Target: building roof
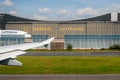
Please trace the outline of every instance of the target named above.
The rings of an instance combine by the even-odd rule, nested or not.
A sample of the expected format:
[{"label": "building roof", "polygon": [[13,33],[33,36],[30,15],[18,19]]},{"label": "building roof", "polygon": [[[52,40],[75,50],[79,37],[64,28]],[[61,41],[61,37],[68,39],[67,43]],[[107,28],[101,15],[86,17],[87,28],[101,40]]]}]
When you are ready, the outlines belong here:
[{"label": "building roof", "polygon": [[[33,23],[31,22],[45,23],[74,23],[78,22],[76,23],[81,22],[94,21],[111,21],[111,13],[105,14],[103,15],[90,18],[83,19],[75,20],[61,21],[48,21],[38,20],[34,20],[20,17],[15,16],[8,14],[4,13],[0,13],[0,23],[5,22],[3,23],[8,22],[26,22],[24,23],[29,22]],[[116,20],[120,21],[120,13],[116,13],[118,14],[117,17],[118,19]]]}]

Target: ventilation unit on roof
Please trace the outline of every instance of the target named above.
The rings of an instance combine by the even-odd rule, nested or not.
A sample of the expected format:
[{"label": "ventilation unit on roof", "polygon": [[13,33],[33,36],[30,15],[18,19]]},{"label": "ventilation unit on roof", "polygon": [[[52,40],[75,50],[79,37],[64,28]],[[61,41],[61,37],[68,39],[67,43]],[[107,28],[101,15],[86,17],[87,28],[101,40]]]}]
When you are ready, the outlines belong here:
[{"label": "ventilation unit on roof", "polygon": [[111,21],[113,22],[117,22],[118,20],[118,13],[116,12],[112,12],[111,15]]}]

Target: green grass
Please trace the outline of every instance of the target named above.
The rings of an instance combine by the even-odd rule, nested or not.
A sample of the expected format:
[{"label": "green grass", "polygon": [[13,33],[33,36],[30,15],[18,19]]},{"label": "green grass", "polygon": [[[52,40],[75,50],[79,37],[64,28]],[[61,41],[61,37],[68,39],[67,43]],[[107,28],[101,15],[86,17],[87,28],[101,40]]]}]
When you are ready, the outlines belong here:
[{"label": "green grass", "polygon": [[38,56],[21,56],[16,59],[22,62],[23,62],[23,66],[6,66],[0,65],[0,74],[120,74],[120,57],[114,56],[110,57],[112,56],[96,57],[92,56],[88,57],[81,57],[73,56],[69,57],[65,56],[46,56],[42,57]]}]

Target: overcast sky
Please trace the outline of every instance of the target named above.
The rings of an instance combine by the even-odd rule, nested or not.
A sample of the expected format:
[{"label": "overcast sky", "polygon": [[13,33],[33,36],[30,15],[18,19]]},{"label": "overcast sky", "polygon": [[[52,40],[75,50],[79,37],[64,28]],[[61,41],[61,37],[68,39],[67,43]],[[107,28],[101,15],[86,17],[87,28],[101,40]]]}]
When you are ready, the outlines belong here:
[{"label": "overcast sky", "polygon": [[56,21],[63,20],[71,20],[78,19],[87,18],[103,14],[113,12],[115,11],[120,12],[120,0],[0,0],[0,12],[4,13],[8,13],[16,16],[24,17],[32,19],[47,20],[58,20]]}]

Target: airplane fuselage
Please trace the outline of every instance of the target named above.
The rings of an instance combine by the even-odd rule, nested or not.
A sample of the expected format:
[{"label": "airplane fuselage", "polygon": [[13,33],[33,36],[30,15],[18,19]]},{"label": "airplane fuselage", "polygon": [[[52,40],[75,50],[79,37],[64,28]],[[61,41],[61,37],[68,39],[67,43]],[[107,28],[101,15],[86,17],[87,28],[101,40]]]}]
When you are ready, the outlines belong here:
[{"label": "airplane fuselage", "polygon": [[31,35],[26,32],[18,30],[0,30],[0,37],[3,35],[9,35],[7,36],[18,35],[22,35],[26,38],[31,38]]}]

